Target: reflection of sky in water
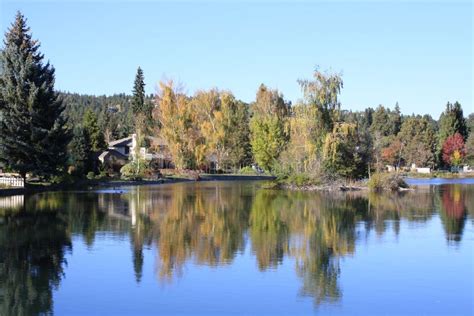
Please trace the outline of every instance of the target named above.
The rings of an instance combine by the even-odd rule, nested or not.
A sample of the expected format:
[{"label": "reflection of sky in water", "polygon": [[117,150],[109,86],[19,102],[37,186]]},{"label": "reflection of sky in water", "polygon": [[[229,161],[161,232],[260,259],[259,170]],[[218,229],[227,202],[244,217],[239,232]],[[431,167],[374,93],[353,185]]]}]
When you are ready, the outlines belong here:
[{"label": "reflection of sky in water", "polygon": [[[472,309],[474,269],[474,187],[456,184],[433,186],[429,190],[392,194],[291,192],[256,189],[253,183],[208,183],[125,188],[127,194],[119,194],[114,188],[91,192],[46,193],[18,198],[0,198],[0,291],[4,297],[0,311],[6,312],[5,304],[30,307],[40,292],[44,300],[51,297],[51,304],[45,304],[38,310],[53,311],[57,314],[189,314],[278,314],[291,315],[320,313],[353,314],[465,314]],[[39,281],[31,275],[45,275]]]},{"label": "reflection of sky in water", "polygon": [[[67,255],[68,266],[59,291],[54,293],[56,314],[87,314],[92,310],[100,314],[113,310],[125,314],[145,314],[150,313],[165,314],[226,314],[230,311],[235,314],[286,315],[312,314],[314,310],[311,298],[298,296],[302,282],[295,273],[295,259],[286,257],[276,269],[259,271],[248,241],[244,252],[237,255],[232,264],[216,267],[199,265],[192,261],[187,263],[182,276],[165,283],[158,282],[155,274],[157,255],[156,247],[148,247],[144,252],[143,280],[139,285],[135,282],[128,237],[116,238],[106,234],[99,234],[92,248],[87,247],[80,236],[73,239],[73,255]],[[389,231],[381,236],[372,231],[367,235],[361,222],[355,253],[342,259],[340,267],[341,273],[339,281],[343,292],[342,300],[331,304],[323,304],[318,307],[318,313],[355,314],[405,314],[433,313],[449,315],[465,314],[472,309],[473,250],[474,242],[471,236],[455,247],[448,247],[440,220],[437,216],[422,225],[402,221],[399,234]],[[466,232],[473,234],[473,223],[467,225]]]}]

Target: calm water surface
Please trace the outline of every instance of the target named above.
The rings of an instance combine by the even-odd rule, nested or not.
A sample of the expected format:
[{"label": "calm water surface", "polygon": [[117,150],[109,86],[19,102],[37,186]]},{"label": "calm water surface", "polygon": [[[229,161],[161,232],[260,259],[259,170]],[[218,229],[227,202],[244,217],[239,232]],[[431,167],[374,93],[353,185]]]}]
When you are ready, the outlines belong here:
[{"label": "calm water surface", "polygon": [[0,198],[0,315],[25,315],[46,314],[69,315],[208,315],[212,314],[279,315],[323,314],[396,315],[474,315],[474,184],[425,185],[416,192],[386,195],[285,192],[259,189],[259,182],[205,182],[129,188],[91,192],[48,193]]}]

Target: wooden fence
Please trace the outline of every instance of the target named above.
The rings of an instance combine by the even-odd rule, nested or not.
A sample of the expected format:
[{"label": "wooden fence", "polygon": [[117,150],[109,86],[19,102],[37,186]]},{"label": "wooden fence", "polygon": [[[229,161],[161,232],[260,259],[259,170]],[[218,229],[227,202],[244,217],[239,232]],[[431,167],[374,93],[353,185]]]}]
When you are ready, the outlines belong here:
[{"label": "wooden fence", "polygon": [[23,178],[14,176],[2,175],[0,175],[0,185],[4,185],[10,187],[24,187],[24,182]]}]

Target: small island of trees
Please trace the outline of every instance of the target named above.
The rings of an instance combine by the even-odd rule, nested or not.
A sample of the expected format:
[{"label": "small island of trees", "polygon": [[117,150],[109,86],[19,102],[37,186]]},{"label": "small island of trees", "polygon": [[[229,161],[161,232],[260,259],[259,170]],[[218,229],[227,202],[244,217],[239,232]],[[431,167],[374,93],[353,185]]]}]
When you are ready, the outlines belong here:
[{"label": "small island of trees", "polygon": [[153,158],[147,159],[146,153],[160,153],[161,160],[168,159],[176,172],[190,171],[197,172],[248,173],[264,171],[288,182],[300,185],[328,181],[361,179],[388,169],[401,170],[415,167],[455,171],[466,165],[474,165],[474,113],[465,118],[461,104],[448,102],[445,110],[437,121],[429,115],[402,115],[398,103],[392,109],[381,105],[361,111],[344,110],[339,97],[344,84],[341,75],[316,69],[310,79],[298,80],[302,93],[301,100],[294,104],[286,100],[281,92],[261,84],[257,90],[255,100],[249,104],[237,99],[231,91],[218,89],[200,90],[191,95],[185,94],[181,88],[172,81],[160,82],[156,95],[145,95],[144,71],[138,67],[131,95],[95,96],[55,91],[55,68],[41,55],[39,42],[33,39],[24,16],[20,12],[5,35],[4,44],[0,51],[0,166],[4,171],[15,172],[25,179],[29,177],[53,182],[72,181],[76,179],[114,176],[113,170],[97,158],[109,148],[112,142],[132,136],[134,151],[120,171],[121,175],[133,179],[155,177],[163,172],[163,164],[157,165]]}]

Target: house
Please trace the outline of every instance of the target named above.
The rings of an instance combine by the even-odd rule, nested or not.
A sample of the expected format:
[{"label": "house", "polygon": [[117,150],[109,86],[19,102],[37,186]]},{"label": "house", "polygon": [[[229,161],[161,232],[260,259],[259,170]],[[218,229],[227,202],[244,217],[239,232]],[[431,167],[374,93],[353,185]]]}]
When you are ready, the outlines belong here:
[{"label": "house", "polygon": [[413,172],[425,174],[430,174],[431,172],[431,168],[427,167],[417,167],[415,163],[414,162],[411,166],[411,171]]},{"label": "house", "polygon": [[424,168],[416,168],[416,172],[419,173],[426,174],[430,174],[431,172],[431,168],[426,167]]},{"label": "house", "polygon": [[133,136],[129,136],[115,141],[110,142],[107,150],[101,153],[98,158],[101,163],[108,168],[118,172],[129,160],[130,153],[133,141]]},{"label": "house", "polygon": [[[100,154],[99,161],[108,168],[118,172],[126,163],[136,159],[137,149],[137,143],[136,134],[132,134],[132,135],[109,143],[108,149]],[[150,161],[154,164],[157,169],[170,168],[174,168],[168,149],[166,142],[162,138],[147,136],[145,138],[148,144],[148,148],[140,147],[138,151],[140,158]]]},{"label": "house", "polygon": [[472,167],[468,165],[464,165],[462,171],[462,172],[467,173],[469,173],[474,172],[474,169],[470,168]]},{"label": "house", "polygon": [[[130,161],[135,160],[137,154],[143,159],[149,161],[152,169],[174,169],[175,167],[167,142],[160,136],[156,137],[150,136],[145,136],[146,147],[137,148],[137,139],[136,134],[127,137],[110,142],[107,150],[101,153],[98,158],[101,164],[108,170],[112,170],[119,173],[121,168]],[[208,164],[201,167],[208,172],[215,172],[220,168],[217,157],[214,153],[208,157]]]}]

